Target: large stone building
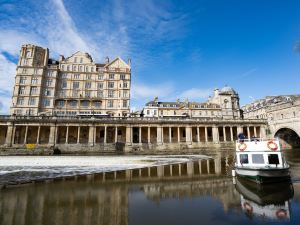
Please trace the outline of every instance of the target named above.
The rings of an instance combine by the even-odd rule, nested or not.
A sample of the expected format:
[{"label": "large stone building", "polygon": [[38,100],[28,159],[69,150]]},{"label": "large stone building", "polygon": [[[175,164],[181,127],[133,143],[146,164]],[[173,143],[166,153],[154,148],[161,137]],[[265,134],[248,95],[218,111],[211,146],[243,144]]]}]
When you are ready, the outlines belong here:
[{"label": "large stone building", "polygon": [[243,113],[245,119],[266,119],[268,123],[268,127],[267,134],[271,137],[278,137],[281,141],[283,147],[285,148],[300,147],[300,95],[282,95],[278,96],[268,96],[262,99],[253,102],[242,107]]},{"label": "large stone building", "polygon": [[22,46],[16,72],[15,83],[12,100],[11,114],[20,115],[49,115],[72,116],[80,114],[106,114],[117,117],[125,116],[129,115],[130,99],[131,73],[130,60],[127,65],[120,57],[102,64],[95,63],[92,58],[88,53],[77,52],[69,57],[60,56],[59,60],[54,60],[49,57],[49,50],[29,44]]},{"label": "large stone building", "polygon": [[199,102],[181,101],[179,99],[175,102],[166,102],[158,101],[157,96],[154,100],[147,103],[143,110],[143,117],[179,117],[202,118],[209,118],[232,119],[241,119],[239,100],[239,96],[237,92],[231,87],[225,86],[221,90],[217,89],[214,90],[213,96],[209,98],[206,102],[200,103]]}]

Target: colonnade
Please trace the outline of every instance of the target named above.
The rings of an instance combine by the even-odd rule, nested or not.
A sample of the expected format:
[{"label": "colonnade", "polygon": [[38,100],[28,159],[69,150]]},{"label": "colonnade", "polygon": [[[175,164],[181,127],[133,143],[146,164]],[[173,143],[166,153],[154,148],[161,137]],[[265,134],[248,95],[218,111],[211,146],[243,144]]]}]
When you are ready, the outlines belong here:
[{"label": "colonnade", "polygon": [[156,144],[179,143],[190,143],[215,142],[232,142],[236,140],[239,133],[243,132],[249,137],[265,137],[264,129],[260,126],[173,126],[147,126],[143,125],[139,126],[131,125],[118,126],[114,125],[80,125],[72,124],[70,125],[60,126],[34,125],[18,125],[5,127],[6,133],[2,131],[1,135],[6,137],[1,137],[1,145],[5,144],[10,146],[16,144],[45,144],[49,145],[60,144],[86,144],[93,145],[99,143],[115,143],[120,142],[128,144]]}]

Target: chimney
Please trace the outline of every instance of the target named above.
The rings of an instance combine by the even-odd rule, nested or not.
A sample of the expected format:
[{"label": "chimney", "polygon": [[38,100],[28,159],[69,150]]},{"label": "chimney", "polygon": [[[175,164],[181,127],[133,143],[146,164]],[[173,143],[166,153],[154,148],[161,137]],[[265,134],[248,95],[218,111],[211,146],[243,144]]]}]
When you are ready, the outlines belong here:
[{"label": "chimney", "polygon": [[106,59],[105,63],[108,64],[109,62],[110,61],[108,56],[104,59]]},{"label": "chimney", "polygon": [[64,56],[65,55],[60,55],[59,57],[59,61],[63,61],[65,59]]}]

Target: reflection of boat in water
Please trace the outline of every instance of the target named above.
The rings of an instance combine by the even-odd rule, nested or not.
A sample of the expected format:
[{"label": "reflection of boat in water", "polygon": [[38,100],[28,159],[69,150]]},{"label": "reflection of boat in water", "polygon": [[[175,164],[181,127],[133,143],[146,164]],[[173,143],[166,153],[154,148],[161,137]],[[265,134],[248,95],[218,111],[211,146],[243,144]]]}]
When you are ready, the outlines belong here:
[{"label": "reflection of boat in water", "polygon": [[249,216],[255,216],[275,220],[290,220],[290,207],[289,200],[293,197],[294,193],[292,184],[289,182],[285,182],[279,183],[275,185],[259,185],[248,180],[241,178],[236,178],[236,188],[241,195],[241,207],[244,212]]},{"label": "reflection of boat in water", "polygon": [[289,166],[285,160],[282,153],[280,148],[279,141],[275,139],[262,139],[256,138],[254,139],[244,139],[237,141],[236,146],[236,156],[235,171],[238,176],[244,177],[249,179],[258,183],[262,183],[279,182],[284,181],[290,179]]}]

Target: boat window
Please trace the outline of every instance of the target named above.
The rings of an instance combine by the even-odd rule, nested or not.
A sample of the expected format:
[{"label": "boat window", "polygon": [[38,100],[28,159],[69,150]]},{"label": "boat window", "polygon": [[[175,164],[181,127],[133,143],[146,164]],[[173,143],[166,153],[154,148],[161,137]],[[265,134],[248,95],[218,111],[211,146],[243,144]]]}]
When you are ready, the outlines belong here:
[{"label": "boat window", "polygon": [[269,164],[277,164],[275,165],[279,164],[279,158],[277,154],[268,154],[268,158]]},{"label": "boat window", "polygon": [[264,161],[263,154],[252,154],[252,163],[255,164],[264,164]]},{"label": "boat window", "polygon": [[248,154],[240,154],[240,163],[243,164],[248,164],[249,163],[248,158]]}]

